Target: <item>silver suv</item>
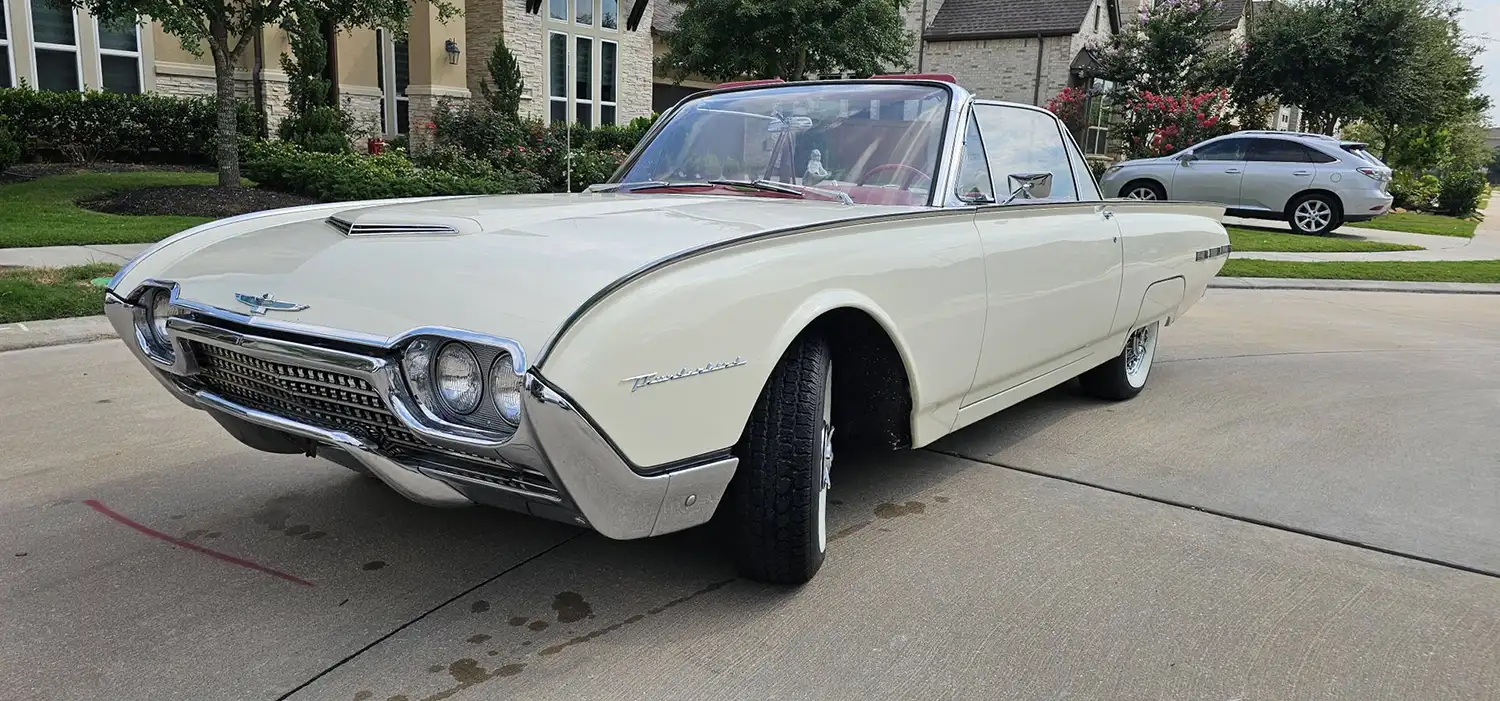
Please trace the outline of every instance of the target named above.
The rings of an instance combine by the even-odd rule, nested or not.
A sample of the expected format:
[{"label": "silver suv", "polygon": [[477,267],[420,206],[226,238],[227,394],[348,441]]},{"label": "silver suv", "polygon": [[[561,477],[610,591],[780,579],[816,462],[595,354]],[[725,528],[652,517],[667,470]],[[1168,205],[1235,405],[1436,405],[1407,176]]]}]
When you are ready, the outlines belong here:
[{"label": "silver suv", "polygon": [[1105,197],[1156,200],[1166,199],[1223,203],[1231,216],[1287,220],[1297,233],[1324,234],[1346,222],[1370,220],[1387,212],[1393,200],[1388,191],[1392,171],[1366,150],[1365,144],[1339,140],[1325,135],[1269,131],[1243,131],[1199,143],[1190,150],[1166,157],[1126,161],[1108,168],[1100,183]]}]

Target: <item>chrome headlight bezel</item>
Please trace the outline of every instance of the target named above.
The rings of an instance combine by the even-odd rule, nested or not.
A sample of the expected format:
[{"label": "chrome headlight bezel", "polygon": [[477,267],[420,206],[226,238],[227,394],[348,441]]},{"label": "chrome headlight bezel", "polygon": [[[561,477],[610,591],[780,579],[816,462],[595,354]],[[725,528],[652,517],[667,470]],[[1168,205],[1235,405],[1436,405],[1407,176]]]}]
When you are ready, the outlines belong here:
[{"label": "chrome headlight bezel", "polygon": [[[518,360],[520,349],[511,341],[447,329],[425,329],[403,340],[397,350],[404,388],[417,407],[424,422],[439,430],[449,430],[454,427],[480,431],[501,440],[507,439],[515,433],[521,423],[520,394],[507,394],[507,401],[496,401],[495,389],[524,388],[525,369]],[[440,384],[439,362],[445,352],[453,356],[463,352],[477,370],[475,374],[478,393],[472,406],[444,396]]]},{"label": "chrome headlight bezel", "polygon": [[152,285],[146,288],[136,299],[134,305],[134,320],[137,342],[143,352],[153,360],[164,365],[174,365],[177,357],[177,350],[167,332],[166,323],[170,317],[182,314],[183,310],[174,304],[174,287]]}]

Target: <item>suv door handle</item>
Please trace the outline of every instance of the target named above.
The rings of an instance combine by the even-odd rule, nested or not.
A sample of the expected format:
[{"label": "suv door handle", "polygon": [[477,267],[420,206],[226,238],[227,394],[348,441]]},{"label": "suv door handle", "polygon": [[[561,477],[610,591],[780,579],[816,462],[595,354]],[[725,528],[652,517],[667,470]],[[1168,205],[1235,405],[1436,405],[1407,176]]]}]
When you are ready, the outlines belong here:
[{"label": "suv door handle", "polygon": [[1293,172],[1293,176],[1308,176],[1314,174],[1310,171],[1302,170],[1303,171],[1297,171]]},{"label": "suv door handle", "polygon": [[1227,174],[1237,174],[1242,172],[1242,170],[1237,168],[1231,168],[1224,171]]}]

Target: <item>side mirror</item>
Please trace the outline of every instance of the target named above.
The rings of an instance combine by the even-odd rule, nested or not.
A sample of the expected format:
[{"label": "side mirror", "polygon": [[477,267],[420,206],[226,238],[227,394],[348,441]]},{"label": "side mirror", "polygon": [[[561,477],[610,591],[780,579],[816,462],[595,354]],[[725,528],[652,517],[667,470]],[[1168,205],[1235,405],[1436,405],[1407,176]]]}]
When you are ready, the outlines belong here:
[{"label": "side mirror", "polygon": [[1012,192],[1004,204],[1008,204],[1017,199],[1044,199],[1050,197],[1052,186],[1053,176],[1052,172],[1031,172],[1008,174],[1008,184],[1012,184]]},{"label": "side mirror", "polygon": [[1191,152],[1187,152],[1178,157],[1179,162],[1183,165],[1187,165],[1199,159]]}]

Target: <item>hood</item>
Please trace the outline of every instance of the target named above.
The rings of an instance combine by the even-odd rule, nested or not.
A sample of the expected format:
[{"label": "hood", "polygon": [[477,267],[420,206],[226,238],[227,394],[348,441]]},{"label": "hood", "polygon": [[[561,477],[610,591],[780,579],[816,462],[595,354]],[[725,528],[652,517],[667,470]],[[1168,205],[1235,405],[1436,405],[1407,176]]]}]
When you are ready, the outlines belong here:
[{"label": "hood", "polygon": [[235,294],[269,295],[307,308],[294,312],[266,311],[266,318],[390,338],[420,326],[441,326],[512,338],[535,355],[563,321],[596,292],[637,269],[682,251],[766,231],[922,209],[736,196],[573,194],[469,197],[374,205],[357,203],[314,209],[288,222],[283,216],[189,235],[141,258],[119,284],[122,294],[149,277],[177,282],[183,299],[241,313],[249,312]]}]

